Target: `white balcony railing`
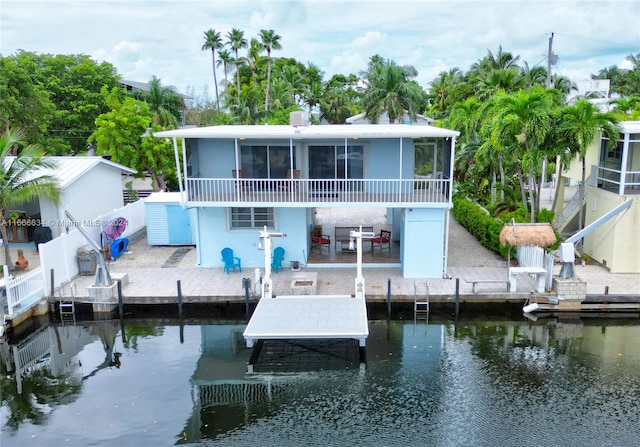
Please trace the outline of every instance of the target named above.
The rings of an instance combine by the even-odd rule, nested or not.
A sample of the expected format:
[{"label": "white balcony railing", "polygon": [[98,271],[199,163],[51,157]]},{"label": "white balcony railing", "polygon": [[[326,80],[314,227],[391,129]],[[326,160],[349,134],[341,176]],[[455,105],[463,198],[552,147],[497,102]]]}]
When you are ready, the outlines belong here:
[{"label": "white balcony railing", "polygon": [[213,203],[219,204],[244,202],[249,203],[277,204],[306,203],[314,204],[323,203],[339,203],[343,202],[368,204],[372,203],[400,205],[404,204],[445,203],[449,201],[450,181],[446,179],[355,179],[329,180],[307,179],[240,179],[188,178],[186,184],[188,202]]},{"label": "white balcony railing", "polygon": [[595,177],[597,187],[603,189],[614,192],[620,195],[631,195],[640,194],[640,171],[626,171],[623,176],[622,171],[603,167],[592,166],[592,177]]}]

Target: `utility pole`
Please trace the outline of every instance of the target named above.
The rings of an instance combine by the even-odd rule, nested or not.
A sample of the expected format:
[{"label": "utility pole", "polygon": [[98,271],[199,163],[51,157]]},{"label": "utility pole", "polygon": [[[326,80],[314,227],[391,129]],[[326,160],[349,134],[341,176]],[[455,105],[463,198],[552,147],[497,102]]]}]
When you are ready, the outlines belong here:
[{"label": "utility pole", "polygon": [[547,67],[547,75],[546,88],[551,88],[551,73],[552,61],[554,57],[552,48],[553,42],[554,33],[551,33],[548,43]]}]

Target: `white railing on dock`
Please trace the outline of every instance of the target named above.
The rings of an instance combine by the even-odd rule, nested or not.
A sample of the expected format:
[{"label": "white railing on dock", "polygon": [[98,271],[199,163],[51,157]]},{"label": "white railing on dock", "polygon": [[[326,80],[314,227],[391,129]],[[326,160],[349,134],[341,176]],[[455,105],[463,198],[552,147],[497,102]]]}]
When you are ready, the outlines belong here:
[{"label": "white railing on dock", "polygon": [[41,267],[37,267],[30,271],[16,277],[10,276],[8,267],[4,265],[3,270],[5,281],[5,286],[7,306],[7,314],[11,315],[26,302],[31,302],[44,296],[44,285],[45,283]]},{"label": "white railing on dock", "polygon": [[187,197],[189,202],[217,202],[302,203],[335,203],[339,202],[384,203],[443,203],[449,201],[449,179],[348,179],[334,180],[311,179],[237,179],[191,178],[187,180]]}]

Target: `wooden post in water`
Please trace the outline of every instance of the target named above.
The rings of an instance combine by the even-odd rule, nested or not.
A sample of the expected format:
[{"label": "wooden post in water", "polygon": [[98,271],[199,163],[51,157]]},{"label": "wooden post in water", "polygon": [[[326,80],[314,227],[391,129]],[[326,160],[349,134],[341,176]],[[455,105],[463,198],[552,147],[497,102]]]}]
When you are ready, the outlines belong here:
[{"label": "wooden post in water", "polygon": [[183,308],[183,301],[181,287],[181,280],[177,280],[177,295],[178,307],[179,317],[182,318]]},{"label": "wooden post in water", "polygon": [[50,269],[50,311],[53,315],[55,312],[55,296],[54,275],[54,269]]},{"label": "wooden post in water", "polygon": [[460,279],[458,278],[456,278],[455,297],[455,316],[457,317],[459,314],[459,302],[460,298],[459,293],[459,285]]},{"label": "wooden post in water", "polygon": [[387,301],[387,308],[388,318],[390,318],[391,312],[391,280],[392,279],[388,278],[388,282]]},{"label": "wooden post in water", "polygon": [[124,309],[122,291],[122,284],[120,279],[118,279],[117,282],[117,288],[118,300],[119,312],[120,318],[122,318],[124,314]]},{"label": "wooden post in water", "polygon": [[249,314],[250,302],[250,296],[249,291],[251,287],[251,283],[250,278],[243,278],[242,281],[242,285],[245,290],[245,312],[247,316]]}]

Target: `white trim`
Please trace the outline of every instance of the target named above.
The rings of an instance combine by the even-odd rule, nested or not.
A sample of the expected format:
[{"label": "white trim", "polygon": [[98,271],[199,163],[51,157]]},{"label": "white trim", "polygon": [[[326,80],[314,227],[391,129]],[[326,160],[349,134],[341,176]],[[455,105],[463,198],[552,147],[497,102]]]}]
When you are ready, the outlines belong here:
[{"label": "white trim", "polygon": [[236,138],[240,137],[249,138],[308,140],[313,140],[333,138],[338,139],[352,138],[356,137],[373,139],[380,138],[400,138],[405,137],[409,138],[432,137],[441,138],[458,136],[460,132],[452,130],[430,126],[416,126],[401,124],[380,124],[378,125],[336,125],[296,127],[287,125],[265,125],[215,126],[195,128],[184,128],[154,133],[154,137],[187,138]]}]

